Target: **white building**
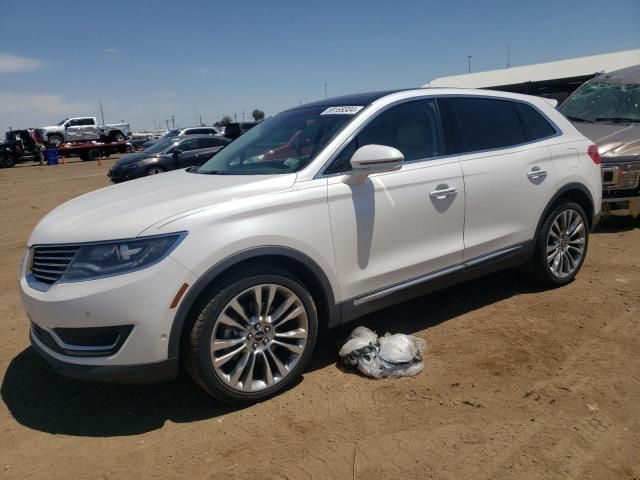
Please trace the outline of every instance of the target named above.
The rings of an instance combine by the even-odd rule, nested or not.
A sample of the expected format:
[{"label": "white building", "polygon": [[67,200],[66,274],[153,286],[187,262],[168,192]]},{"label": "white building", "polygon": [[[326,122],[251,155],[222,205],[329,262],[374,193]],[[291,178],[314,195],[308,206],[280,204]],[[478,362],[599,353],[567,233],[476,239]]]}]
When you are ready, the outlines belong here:
[{"label": "white building", "polygon": [[640,49],[636,49],[557,61],[502,69],[436,78],[422,86],[425,87],[483,88],[530,94],[554,98],[561,101],[584,82],[601,72],[609,72],[640,64]]}]

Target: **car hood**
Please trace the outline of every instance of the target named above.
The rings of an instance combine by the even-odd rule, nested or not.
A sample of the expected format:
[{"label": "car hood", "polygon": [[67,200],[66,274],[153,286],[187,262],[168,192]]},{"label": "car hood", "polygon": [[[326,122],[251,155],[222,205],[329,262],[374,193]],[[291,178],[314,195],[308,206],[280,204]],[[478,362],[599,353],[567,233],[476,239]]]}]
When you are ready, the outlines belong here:
[{"label": "car hood", "polygon": [[75,198],[56,208],[41,220],[32,233],[27,245],[44,244],[74,243],[127,238],[135,237],[152,225],[169,217],[179,214],[187,215],[203,208],[232,200],[289,189],[295,182],[296,174],[262,175],[210,175],[190,173],[185,170],[178,170],[107,187]]},{"label": "car hood", "polygon": [[600,123],[595,124],[579,122],[573,124],[582,134],[597,144],[601,155],[604,162],[615,160],[621,157],[636,157],[640,156],[640,124],[636,123],[619,125]]},{"label": "car hood", "polygon": [[163,154],[157,153],[156,154],[150,153],[141,152],[127,155],[126,155],[118,159],[114,165],[114,167],[119,167],[130,164],[135,163],[148,158],[161,156]]}]

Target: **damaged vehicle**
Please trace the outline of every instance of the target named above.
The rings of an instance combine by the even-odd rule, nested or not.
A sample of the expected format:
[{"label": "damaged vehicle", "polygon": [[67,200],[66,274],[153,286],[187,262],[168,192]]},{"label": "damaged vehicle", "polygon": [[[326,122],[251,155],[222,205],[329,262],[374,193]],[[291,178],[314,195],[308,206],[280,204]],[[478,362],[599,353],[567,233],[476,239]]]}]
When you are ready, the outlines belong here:
[{"label": "damaged vehicle", "polygon": [[67,142],[93,141],[110,142],[123,142],[131,136],[130,125],[126,123],[99,125],[97,121],[96,117],[76,117],[64,119],[54,126],[39,127],[36,132],[44,142],[56,148]]},{"label": "damaged vehicle", "polygon": [[602,163],[603,204],[602,209],[603,216],[610,215],[640,217],[640,64],[607,74],[597,76],[581,86],[558,108],[574,125],[579,131],[598,145]]}]

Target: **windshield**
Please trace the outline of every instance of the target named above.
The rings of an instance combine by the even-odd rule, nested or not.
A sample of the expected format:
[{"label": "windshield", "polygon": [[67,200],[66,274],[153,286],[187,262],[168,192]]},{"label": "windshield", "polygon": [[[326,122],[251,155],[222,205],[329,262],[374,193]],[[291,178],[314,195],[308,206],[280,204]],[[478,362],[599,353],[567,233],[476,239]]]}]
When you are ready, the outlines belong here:
[{"label": "windshield", "polygon": [[176,140],[172,139],[164,139],[166,140],[161,140],[150,147],[144,150],[145,153],[150,153],[152,154],[161,153],[176,143]]},{"label": "windshield", "polygon": [[62,125],[70,119],[68,118],[66,118],[60,121],[60,122],[55,125],[60,126]]},{"label": "windshield", "polygon": [[589,82],[584,84],[577,90],[558,108],[569,120],[591,122],[640,121],[640,84],[615,84],[600,82]]},{"label": "windshield", "polygon": [[179,134],[180,130],[169,130],[161,137],[164,138],[171,138],[176,136]]},{"label": "windshield", "polygon": [[240,175],[291,173],[304,168],[314,157],[353,116],[353,114],[332,113],[327,114],[327,106],[301,108],[280,113],[260,123],[221,150],[198,169],[198,173]]}]

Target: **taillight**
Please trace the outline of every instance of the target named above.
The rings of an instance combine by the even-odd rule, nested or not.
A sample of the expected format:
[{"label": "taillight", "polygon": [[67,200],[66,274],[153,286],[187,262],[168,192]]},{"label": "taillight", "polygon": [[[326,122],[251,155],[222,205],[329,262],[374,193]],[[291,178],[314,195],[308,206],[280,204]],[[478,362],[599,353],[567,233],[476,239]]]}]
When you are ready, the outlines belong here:
[{"label": "taillight", "polygon": [[588,148],[587,152],[589,156],[596,165],[599,165],[601,162],[600,153],[599,155],[598,147],[595,145],[590,145]]}]

